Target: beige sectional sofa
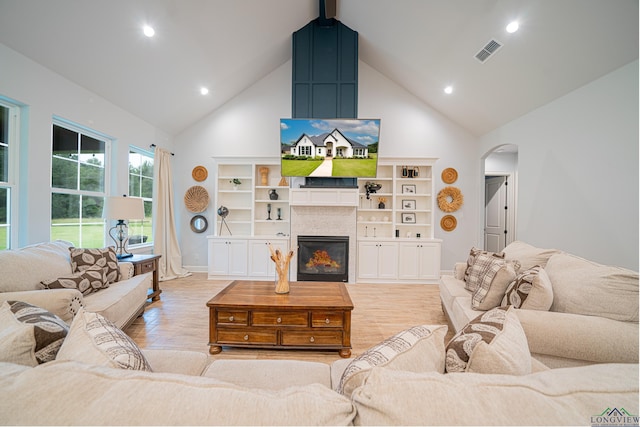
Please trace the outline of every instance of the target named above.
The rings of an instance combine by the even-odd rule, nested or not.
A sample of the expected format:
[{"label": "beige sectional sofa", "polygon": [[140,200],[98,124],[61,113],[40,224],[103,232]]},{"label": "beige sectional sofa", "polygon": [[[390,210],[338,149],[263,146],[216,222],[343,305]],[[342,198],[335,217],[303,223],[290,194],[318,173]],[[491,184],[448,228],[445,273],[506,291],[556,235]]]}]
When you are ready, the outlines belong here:
[{"label": "beige sectional sofa", "polygon": [[[523,272],[539,265],[542,271],[531,286],[525,305],[516,311],[526,335],[532,356],[551,368],[600,363],[638,363],[639,344],[638,311],[638,273],[622,268],[599,264],[556,249],[537,248],[524,242],[516,241],[504,248],[504,260],[519,264],[516,273]],[[483,311],[472,308],[473,293],[465,288],[465,274],[467,262],[456,263],[453,276],[441,276],[440,292],[443,309],[456,333]],[[500,304],[509,304],[506,300],[500,299]]]},{"label": "beige sectional sofa", "polygon": [[13,300],[27,302],[55,313],[65,322],[70,323],[79,308],[83,307],[89,311],[99,313],[122,328],[130,323],[143,313],[152,279],[150,273],[133,276],[133,264],[121,261],[118,266],[121,274],[120,280],[97,292],[84,295],[76,289],[44,289],[40,282],[73,275],[69,248],[74,246],[71,242],[58,240],[53,242],[40,243],[13,250],[0,251],[0,302]]}]

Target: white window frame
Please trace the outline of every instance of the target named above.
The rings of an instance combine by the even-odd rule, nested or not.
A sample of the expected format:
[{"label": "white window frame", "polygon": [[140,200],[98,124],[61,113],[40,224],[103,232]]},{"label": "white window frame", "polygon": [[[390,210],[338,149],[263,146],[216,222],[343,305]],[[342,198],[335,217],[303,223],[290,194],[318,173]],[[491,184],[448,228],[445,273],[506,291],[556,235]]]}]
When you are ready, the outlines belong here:
[{"label": "white window frame", "polygon": [[7,250],[16,246],[18,241],[19,217],[19,210],[18,199],[19,191],[18,184],[20,140],[21,112],[21,105],[5,97],[0,96],[0,105],[9,110],[9,123],[8,168],[7,181],[0,181],[0,187],[8,189],[9,193],[8,204],[9,205],[7,223],[8,233]]},{"label": "white window frame", "polygon": [[[136,146],[130,145],[127,155],[128,156],[127,171],[127,175],[129,179],[130,175],[129,170],[130,165],[130,161],[129,157],[131,152],[134,152],[144,156],[152,158],[154,162],[154,168],[155,166],[155,156],[153,151],[147,150],[141,148]],[[151,241],[142,243],[134,244],[129,244],[128,246],[133,248],[137,248],[148,247],[153,246],[153,234],[151,237]],[[153,198],[153,194],[155,191],[155,187],[156,183],[155,176],[152,176],[153,186],[152,197],[148,198],[142,197],[143,201],[149,201],[153,204],[155,204],[155,200]],[[155,209],[152,209],[152,235],[153,233],[154,224],[155,218],[154,213]],[[130,183],[128,179],[128,189],[129,196],[134,197],[139,197],[136,195],[130,195]]]}]

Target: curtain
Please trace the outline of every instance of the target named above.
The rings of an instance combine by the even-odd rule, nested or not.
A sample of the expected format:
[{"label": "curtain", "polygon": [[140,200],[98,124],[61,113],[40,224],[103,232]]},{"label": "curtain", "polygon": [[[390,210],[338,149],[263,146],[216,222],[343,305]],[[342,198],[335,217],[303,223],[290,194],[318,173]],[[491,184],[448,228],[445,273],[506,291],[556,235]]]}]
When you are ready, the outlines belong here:
[{"label": "curtain", "polygon": [[154,197],[155,214],[154,219],[154,253],[162,255],[159,261],[158,270],[159,280],[164,281],[191,275],[191,273],[182,267],[182,257],[176,234],[174,211],[171,163],[171,153],[156,146],[155,151],[154,172],[155,176]]}]

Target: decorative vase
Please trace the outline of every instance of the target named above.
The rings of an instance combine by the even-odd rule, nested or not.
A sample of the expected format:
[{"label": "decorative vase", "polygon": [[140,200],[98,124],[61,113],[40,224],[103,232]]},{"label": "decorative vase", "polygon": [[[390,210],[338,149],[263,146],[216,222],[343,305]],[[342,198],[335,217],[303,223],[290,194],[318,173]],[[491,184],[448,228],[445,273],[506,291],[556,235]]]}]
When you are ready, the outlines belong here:
[{"label": "decorative vase", "polygon": [[272,200],[278,200],[279,196],[274,188],[269,191],[269,198]]},{"label": "decorative vase", "polygon": [[284,275],[280,275],[276,278],[275,287],[275,293],[280,294],[288,294],[290,291],[290,286],[288,278],[286,274],[282,274]]},{"label": "decorative vase", "polygon": [[268,245],[271,255],[271,260],[274,261],[276,268],[275,293],[280,294],[287,294],[290,290],[288,276],[289,270],[289,266],[291,259],[294,255],[294,251],[290,251],[285,255],[278,249],[274,250],[270,244]]},{"label": "decorative vase", "polygon": [[378,205],[378,209],[385,209],[385,203],[381,202]]},{"label": "decorative vase", "polygon": [[266,167],[261,167],[259,170],[261,177],[261,185],[264,186],[268,185],[268,177],[269,169]]}]

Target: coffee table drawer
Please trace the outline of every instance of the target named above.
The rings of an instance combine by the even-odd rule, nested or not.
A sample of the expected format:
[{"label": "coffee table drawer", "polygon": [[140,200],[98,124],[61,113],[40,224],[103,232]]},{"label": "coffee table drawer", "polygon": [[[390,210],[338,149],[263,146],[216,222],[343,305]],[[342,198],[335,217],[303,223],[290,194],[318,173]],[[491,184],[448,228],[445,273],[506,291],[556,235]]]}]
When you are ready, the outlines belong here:
[{"label": "coffee table drawer", "polygon": [[254,311],[252,314],[252,318],[251,322],[252,326],[301,326],[305,327],[308,326],[308,312],[268,312]]},{"label": "coffee table drawer", "polygon": [[224,311],[217,311],[217,323],[221,324],[248,325],[248,311],[242,311],[226,310]]},{"label": "coffee table drawer", "polygon": [[217,337],[216,344],[262,344],[277,345],[277,334],[276,330],[271,331],[231,330],[219,329],[217,332]]},{"label": "coffee table drawer", "polygon": [[312,312],[312,327],[343,327],[343,312]]},{"label": "coffee table drawer", "polygon": [[341,330],[329,331],[330,330],[312,331],[290,331],[282,330],[281,344],[285,346],[303,346],[326,345],[333,345],[338,346],[342,345],[343,334]]}]

